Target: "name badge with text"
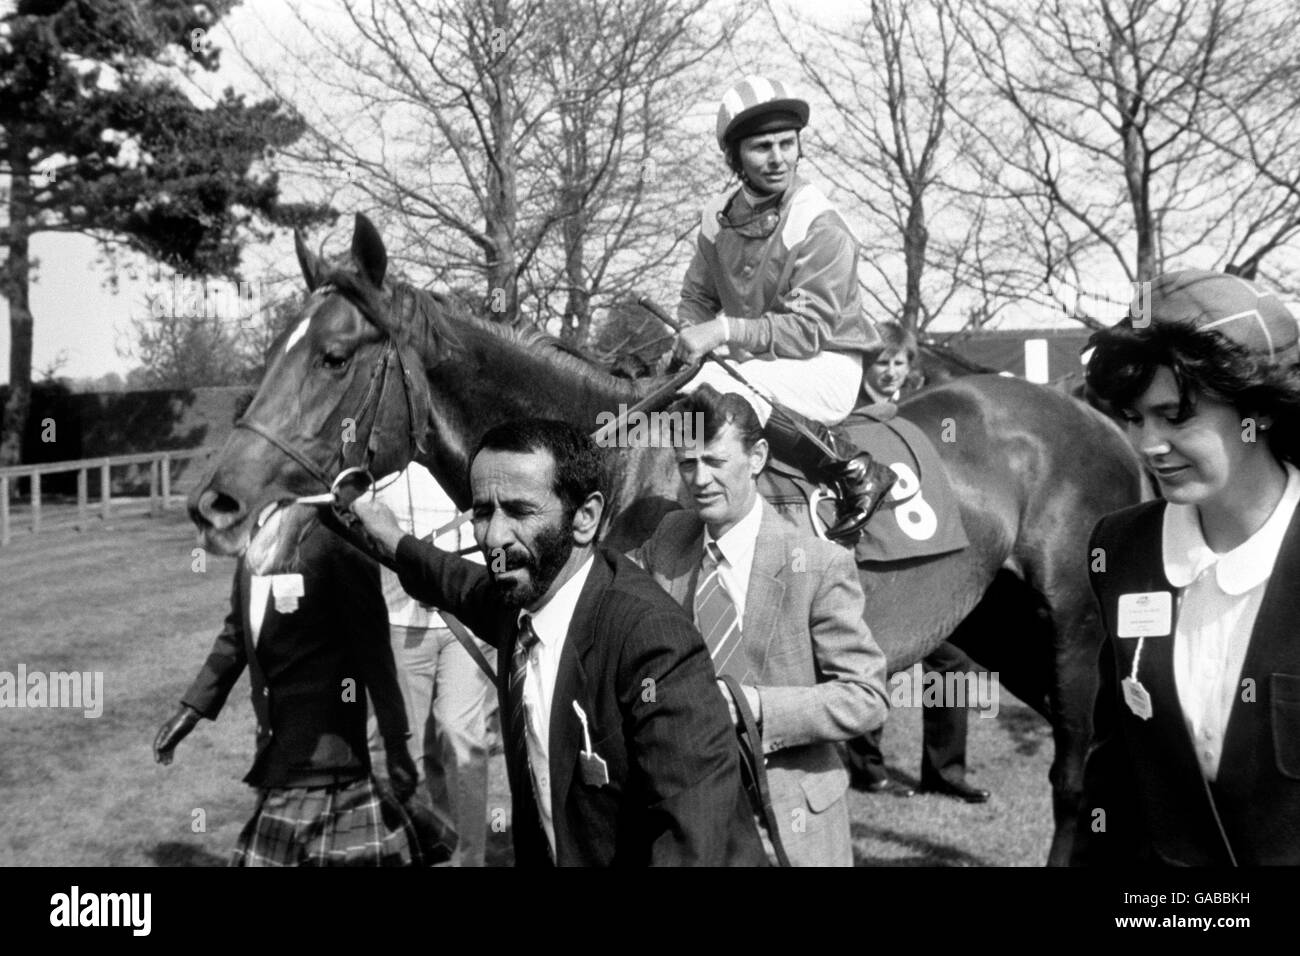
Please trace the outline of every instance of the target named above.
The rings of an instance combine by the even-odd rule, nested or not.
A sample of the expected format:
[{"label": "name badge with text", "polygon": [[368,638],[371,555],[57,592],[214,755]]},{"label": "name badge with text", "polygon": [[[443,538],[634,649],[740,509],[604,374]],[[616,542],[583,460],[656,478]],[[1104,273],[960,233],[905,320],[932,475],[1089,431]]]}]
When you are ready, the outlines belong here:
[{"label": "name badge with text", "polygon": [[304,594],[304,583],[302,573],[272,575],[271,580],[272,594],[274,599],[277,612],[281,614],[292,613],[298,609],[299,600]]},{"label": "name badge with text", "polygon": [[1173,608],[1172,593],[1164,591],[1124,594],[1120,595],[1118,602],[1117,627],[1117,636],[1121,638],[1136,638],[1166,636],[1173,632]]}]

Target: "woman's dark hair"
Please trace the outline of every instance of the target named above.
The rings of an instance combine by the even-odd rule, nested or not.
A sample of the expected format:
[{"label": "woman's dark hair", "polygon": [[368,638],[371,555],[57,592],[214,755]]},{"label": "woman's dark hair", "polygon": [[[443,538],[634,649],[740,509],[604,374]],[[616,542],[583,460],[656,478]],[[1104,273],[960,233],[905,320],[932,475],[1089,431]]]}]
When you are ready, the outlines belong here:
[{"label": "woman's dark hair", "polygon": [[1257,357],[1215,330],[1196,329],[1181,323],[1159,322],[1137,330],[1126,325],[1102,329],[1091,336],[1088,345],[1094,349],[1085,370],[1086,385],[1120,411],[1132,408],[1150,385],[1159,367],[1168,368],[1174,377],[1180,400],[1179,415],[1190,414],[1201,394],[1230,405],[1243,415],[1272,415],[1275,423],[1267,433],[1271,449],[1278,458],[1300,465],[1300,366],[1276,365]]},{"label": "woman's dark hair", "polygon": [[493,427],[482,436],[470,458],[470,466],[481,451],[488,450],[522,453],[548,452],[554,461],[553,489],[565,508],[566,521],[571,520],[576,511],[593,492],[606,492],[607,461],[603,450],[583,431],[570,423],[558,420],[538,418],[527,418],[508,421]]},{"label": "woman's dark hair", "polygon": [[719,392],[710,384],[702,384],[692,392],[679,396],[670,407],[671,411],[693,416],[701,415],[703,443],[712,442],[727,424],[735,425],[744,450],[749,452],[758,440],[764,437],[763,429],[756,412],[747,400],[737,394]]}]

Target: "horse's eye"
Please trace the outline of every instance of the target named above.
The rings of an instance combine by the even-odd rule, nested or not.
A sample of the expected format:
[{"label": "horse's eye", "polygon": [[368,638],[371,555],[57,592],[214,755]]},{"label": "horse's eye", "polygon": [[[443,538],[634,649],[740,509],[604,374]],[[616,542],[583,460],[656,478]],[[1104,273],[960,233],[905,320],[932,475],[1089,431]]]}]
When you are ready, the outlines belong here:
[{"label": "horse's eye", "polygon": [[324,368],[331,370],[341,370],[347,367],[350,357],[347,355],[327,353],[322,354],[322,364]]}]

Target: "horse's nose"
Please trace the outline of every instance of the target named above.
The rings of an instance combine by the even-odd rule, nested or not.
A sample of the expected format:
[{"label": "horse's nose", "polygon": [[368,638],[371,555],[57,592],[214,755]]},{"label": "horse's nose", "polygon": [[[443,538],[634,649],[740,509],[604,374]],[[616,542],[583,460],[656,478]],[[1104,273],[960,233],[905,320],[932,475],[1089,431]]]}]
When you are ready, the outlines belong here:
[{"label": "horse's nose", "polygon": [[246,513],[245,505],[237,499],[223,492],[208,489],[202,492],[190,510],[192,520],[201,527],[207,525],[218,531],[224,530],[238,522]]}]

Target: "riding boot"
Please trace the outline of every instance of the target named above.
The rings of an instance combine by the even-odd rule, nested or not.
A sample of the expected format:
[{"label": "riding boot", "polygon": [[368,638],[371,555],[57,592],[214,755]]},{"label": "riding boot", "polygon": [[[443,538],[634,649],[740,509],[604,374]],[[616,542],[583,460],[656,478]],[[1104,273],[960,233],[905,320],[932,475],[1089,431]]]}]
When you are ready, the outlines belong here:
[{"label": "riding boot", "polygon": [[774,405],[765,432],[775,454],[790,461],[815,479],[833,483],[839,496],[837,521],[825,532],[828,539],[850,543],[861,531],[878,508],[897,477],[892,469],[878,462],[824,425],[804,418],[779,405]]}]

